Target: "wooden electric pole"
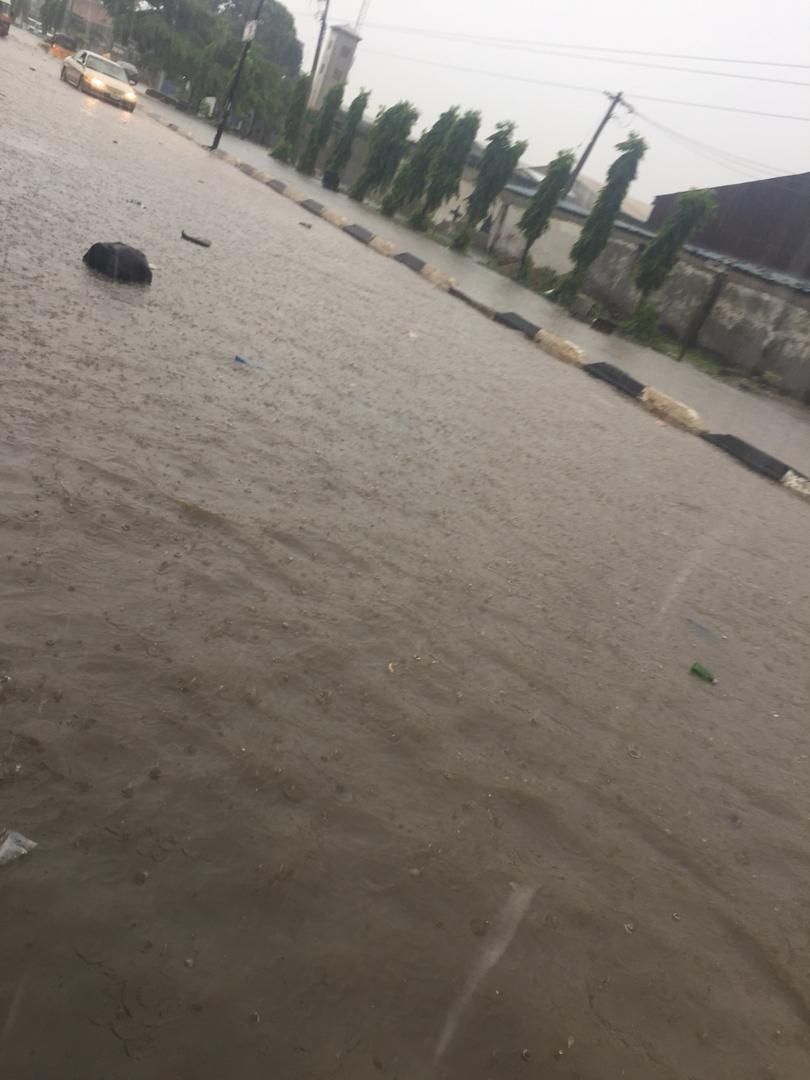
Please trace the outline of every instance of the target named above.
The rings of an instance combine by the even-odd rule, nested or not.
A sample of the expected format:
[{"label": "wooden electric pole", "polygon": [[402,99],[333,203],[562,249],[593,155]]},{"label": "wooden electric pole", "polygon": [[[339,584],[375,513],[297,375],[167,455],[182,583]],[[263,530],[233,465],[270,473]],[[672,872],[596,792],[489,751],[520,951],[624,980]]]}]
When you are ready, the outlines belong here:
[{"label": "wooden electric pole", "polygon": [[565,194],[568,195],[573,189],[574,185],[591,153],[598,139],[617,107],[624,100],[621,91],[613,95],[609,95],[610,104],[606,112],[589,143],[580,158],[573,172],[567,189]]},{"label": "wooden electric pole", "polygon": [[330,0],[324,0],[324,7],[321,15],[320,28],[315,51],[311,72],[311,85],[314,89],[316,73],[322,49],[323,41],[325,36]]}]

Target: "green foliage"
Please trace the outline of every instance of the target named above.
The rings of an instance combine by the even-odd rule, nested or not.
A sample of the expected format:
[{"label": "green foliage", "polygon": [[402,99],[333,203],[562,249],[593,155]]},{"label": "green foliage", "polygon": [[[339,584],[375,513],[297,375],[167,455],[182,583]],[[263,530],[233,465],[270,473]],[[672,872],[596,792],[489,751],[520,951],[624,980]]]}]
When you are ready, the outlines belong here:
[{"label": "green foliage", "polygon": [[654,239],[649,243],[634,268],[633,277],[642,297],[642,304],[648,295],[660,288],[677,261],[681,248],[693,234],[701,229],[715,212],[717,203],[712,191],[700,189],[692,189],[680,195],[673,212],[660,228]]},{"label": "green foliage", "polygon": [[296,166],[299,171],[306,175],[314,175],[318,159],[332,132],[342,101],[344,90],[344,84],[338,84],[330,89],[325,97],[323,105],[311,127],[306,146]]},{"label": "green foliage", "polygon": [[218,39],[232,36],[224,20],[218,16],[214,0],[155,0],[142,10],[138,0],[104,0],[104,5],[112,17],[116,36],[136,46],[144,69],[156,72],[163,71],[171,80],[192,79],[197,74],[206,47]]},{"label": "green foliage", "polygon": [[[255,0],[150,0],[148,7],[139,0],[102,0],[112,18],[116,40],[135,46],[142,71],[154,74],[162,72],[179,85],[178,96],[187,100],[195,112],[202,97],[215,96],[220,103],[229,86],[242,45],[241,37],[245,21],[255,15]],[[234,110],[234,117],[249,122],[248,135],[268,139],[277,128],[290,95],[282,74],[297,72],[301,54],[292,16],[278,0],[266,0],[254,40],[247,57]]]},{"label": "green foliage", "polygon": [[474,230],[486,216],[493,201],[505,186],[528,145],[526,141],[512,142],[515,124],[509,121],[503,121],[496,124],[496,131],[487,138],[487,145],[481,157],[475,186],[467,201],[467,208],[465,220],[456,235],[451,246],[457,250],[463,250],[468,246]]},{"label": "green foliage", "polygon": [[548,227],[553,211],[568,188],[575,161],[573,150],[560,151],[549,165],[542,181],[526,207],[518,223],[518,229],[523,233],[525,240],[520,269],[520,273],[525,273],[530,264],[529,253],[532,246]]},{"label": "green foliage", "polygon": [[641,301],[632,316],[619,327],[628,335],[645,344],[650,345],[656,341],[660,316],[660,311],[653,303]]},{"label": "green foliage", "polygon": [[370,193],[383,191],[389,186],[406,151],[410,132],[419,115],[417,110],[410,102],[402,101],[387,109],[380,110],[369,134],[368,151],[363,171],[349,193],[351,198],[361,202]]},{"label": "green foliage", "polygon": [[525,249],[523,255],[514,273],[515,280],[523,284],[530,284],[534,273],[534,264],[532,258]]},{"label": "green foliage", "polygon": [[[265,0],[251,51],[260,50],[264,58],[278,67],[286,74],[294,76],[298,74],[302,58],[302,46],[296,35],[294,18],[287,8],[275,0]],[[240,40],[245,22],[255,17],[256,0],[228,0],[216,6],[218,11],[229,24],[233,34]]]},{"label": "green foliage", "polygon": [[454,106],[443,113],[430,129],[423,132],[410,157],[399,169],[392,185],[382,202],[382,212],[388,216],[392,216],[400,209],[409,207],[423,194],[431,161],[442,145],[449,130],[458,118],[458,107]]},{"label": "green foliage", "polygon": [[349,107],[342,126],[326,163],[326,169],[340,173],[350,160],[354,141],[358,127],[361,121],[370,96],[368,91],[363,90],[354,99]]},{"label": "green foliage", "polygon": [[428,172],[427,185],[422,203],[408,219],[413,228],[425,229],[432,215],[445,201],[458,193],[463,168],[474,142],[480,122],[480,114],[475,111],[467,111],[463,116],[455,121],[447,133],[440,148],[431,161]]},{"label": "green foliage", "polygon": [[634,132],[615,148],[622,152],[609,168],[606,183],[600,191],[595,204],[584,224],[577,240],[571,250],[570,256],[575,265],[572,271],[561,278],[551,291],[552,298],[567,305],[573,302],[579,290],[580,283],[590,265],[595,261],[608,242],[612,228],[628,189],[637,173],[639,163],[647,148],[645,141]]},{"label": "green foliage", "polygon": [[310,76],[302,73],[295,82],[285,119],[282,140],[271,152],[274,158],[281,161],[289,161],[294,159],[306,115],[308,98],[310,91]]},{"label": "green foliage", "polygon": [[44,0],[39,15],[42,26],[45,33],[57,32],[61,27],[63,23],[67,9],[68,0]]}]

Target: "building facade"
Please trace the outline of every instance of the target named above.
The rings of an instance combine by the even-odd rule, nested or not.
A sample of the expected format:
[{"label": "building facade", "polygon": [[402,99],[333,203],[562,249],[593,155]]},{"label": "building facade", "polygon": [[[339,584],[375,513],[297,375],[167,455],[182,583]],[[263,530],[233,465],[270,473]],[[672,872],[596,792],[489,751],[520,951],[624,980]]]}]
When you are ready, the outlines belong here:
[{"label": "building facade", "polygon": [[309,101],[309,108],[319,110],[328,91],[335,85],[347,82],[349,72],[352,66],[357,46],[361,39],[360,35],[348,26],[332,26],[314,78]]},{"label": "building facade", "polygon": [[[722,186],[714,189],[718,204],[717,211],[704,229],[690,241],[696,247],[787,274],[799,279],[810,279],[810,173],[800,174]],[[654,231],[671,214],[679,193],[657,196],[647,227]]]}]

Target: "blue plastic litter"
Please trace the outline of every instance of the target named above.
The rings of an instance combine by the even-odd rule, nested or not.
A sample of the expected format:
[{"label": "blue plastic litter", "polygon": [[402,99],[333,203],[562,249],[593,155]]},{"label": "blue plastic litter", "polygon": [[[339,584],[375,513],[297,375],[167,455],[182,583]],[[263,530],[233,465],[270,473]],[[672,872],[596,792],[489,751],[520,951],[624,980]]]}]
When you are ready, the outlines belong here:
[{"label": "blue plastic litter", "polygon": [[252,361],[237,354],[234,357],[233,363],[253,368],[264,371],[267,371],[263,366]]}]

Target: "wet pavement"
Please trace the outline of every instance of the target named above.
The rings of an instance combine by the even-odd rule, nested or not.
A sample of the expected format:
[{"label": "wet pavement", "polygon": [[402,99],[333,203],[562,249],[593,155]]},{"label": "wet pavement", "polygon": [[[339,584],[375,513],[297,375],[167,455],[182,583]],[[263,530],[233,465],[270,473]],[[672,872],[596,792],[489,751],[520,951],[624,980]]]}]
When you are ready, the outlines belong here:
[{"label": "wet pavement", "polygon": [[[775,396],[750,392],[714,379],[687,363],[678,363],[657,352],[616,337],[608,337],[569,317],[562,309],[468,257],[454,253],[424,236],[387,219],[368,206],[322,188],[321,183],[271,159],[263,147],[228,134],[221,143],[222,149],[298,188],[321,203],[449,273],[459,281],[461,289],[500,311],[516,311],[531,321],[577,343],[586,350],[589,359],[607,361],[618,365],[646,385],[651,385],[697,409],[712,431],[734,434],[810,476],[810,408]],[[210,125],[151,98],[144,98],[144,108],[191,132],[201,145],[209,145],[214,132]]]},{"label": "wet pavement", "polygon": [[[357,1080],[685,1080],[805,1080],[810,1043],[808,641],[807,504],[470,311],[401,266],[378,256],[298,208],[140,114],[127,115],[59,83],[58,67],[15,37],[0,45],[3,324],[0,340],[0,822],[38,841],[36,851],[0,868],[0,1073],[4,1076],[319,1080],[342,1074]],[[123,286],[87,272],[80,258],[92,241],[116,239],[144,248],[156,270],[150,288]],[[716,686],[688,674],[696,659],[715,672]],[[182,241],[181,229],[213,241],[207,250]]]}]

